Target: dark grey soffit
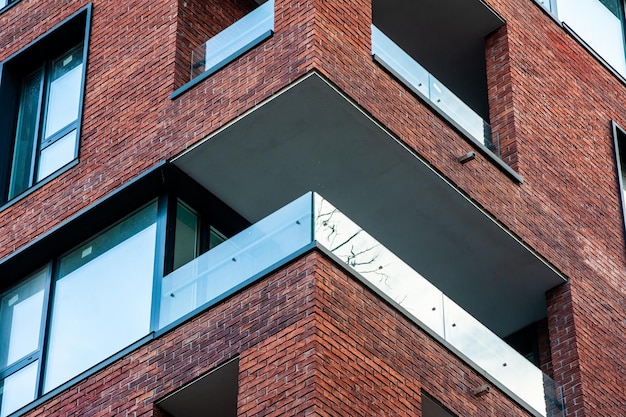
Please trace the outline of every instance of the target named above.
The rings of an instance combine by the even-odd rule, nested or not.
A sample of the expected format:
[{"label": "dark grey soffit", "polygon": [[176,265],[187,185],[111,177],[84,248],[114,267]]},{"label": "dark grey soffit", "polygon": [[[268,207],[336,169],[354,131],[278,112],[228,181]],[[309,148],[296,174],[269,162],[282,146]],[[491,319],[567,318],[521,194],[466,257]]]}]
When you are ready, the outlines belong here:
[{"label": "dark grey soffit", "polygon": [[318,192],[411,266],[494,331],[503,336],[545,316],[545,291],[563,282],[563,278],[480,209],[317,74],[312,74],[239,119],[178,158],[173,163],[249,220],[255,222],[310,190]]}]

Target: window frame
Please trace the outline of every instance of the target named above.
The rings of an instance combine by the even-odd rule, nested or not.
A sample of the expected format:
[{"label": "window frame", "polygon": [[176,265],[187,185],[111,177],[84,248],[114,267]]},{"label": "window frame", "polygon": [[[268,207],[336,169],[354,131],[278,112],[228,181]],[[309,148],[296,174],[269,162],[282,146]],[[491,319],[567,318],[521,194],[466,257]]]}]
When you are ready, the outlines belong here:
[{"label": "window frame", "polygon": [[[150,340],[176,326],[160,329],[159,324],[159,299],[161,295],[161,283],[165,275],[166,255],[175,246],[175,207],[181,201],[198,213],[201,221],[206,227],[199,227],[199,239],[208,239],[208,233],[213,225],[230,237],[250,224],[220,200],[172,165],[164,163],[104,198],[62,225],[6,258],[0,261],[0,275],[9,278],[0,282],[0,295],[5,295],[45,268],[46,272],[43,307],[38,350],[0,370],[0,382],[38,360],[35,399],[22,407],[17,415],[27,411],[106,366]],[[46,362],[50,339],[54,300],[55,285],[59,278],[59,263],[62,258],[139,212],[156,199],[156,233],[151,302],[149,314],[150,325],[147,333],[121,350],[102,358],[101,362],[86,369],[57,386],[45,391]],[[183,317],[173,324],[178,325],[190,317]],[[33,269],[32,265],[42,265]]]},{"label": "window frame", "polygon": [[[92,4],[83,7],[42,35],[0,63],[0,101],[12,104],[9,111],[0,113],[0,167],[5,167],[0,170],[0,211],[11,205],[42,186],[77,164],[79,159],[88,59],[88,50],[91,27]],[[42,137],[46,119],[46,103],[45,98],[49,93],[48,71],[43,67],[49,67],[55,60],[82,44],[82,66],[77,118],[46,139]],[[12,195],[12,184],[13,162],[18,125],[17,121],[21,100],[22,82],[37,71],[41,71],[42,76],[37,109],[36,136],[33,140],[33,157],[29,165],[28,186]],[[43,178],[37,180],[37,165],[41,152],[76,129],[75,150],[72,160],[60,166]]]},{"label": "window frame", "polygon": [[[613,141],[615,157],[616,177],[622,213],[622,222],[624,233],[624,238],[626,239],[626,180],[626,172],[622,169],[622,165],[626,166],[626,131],[618,125],[615,121],[611,121],[611,128],[613,136]],[[622,146],[620,146],[620,142],[622,142]]]},{"label": "window frame", "polygon": [[16,4],[19,3],[20,0],[7,0],[7,2],[5,5],[1,6],[0,7],[0,14],[4,12],[9,9]]}]

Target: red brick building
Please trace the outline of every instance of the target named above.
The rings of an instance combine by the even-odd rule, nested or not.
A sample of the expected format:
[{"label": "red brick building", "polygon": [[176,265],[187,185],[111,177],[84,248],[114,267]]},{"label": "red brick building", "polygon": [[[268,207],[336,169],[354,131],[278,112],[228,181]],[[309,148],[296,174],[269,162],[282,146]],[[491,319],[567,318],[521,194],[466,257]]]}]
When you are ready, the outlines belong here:
[{"label": "red brick building", "polygon": [[104,1],[0,0],[0,416],[426,416],[626,416],[626,275],[623,164],[626,157],[626,56],[624,45],[624,3],[620,0],[349,0],[202,0]]}]

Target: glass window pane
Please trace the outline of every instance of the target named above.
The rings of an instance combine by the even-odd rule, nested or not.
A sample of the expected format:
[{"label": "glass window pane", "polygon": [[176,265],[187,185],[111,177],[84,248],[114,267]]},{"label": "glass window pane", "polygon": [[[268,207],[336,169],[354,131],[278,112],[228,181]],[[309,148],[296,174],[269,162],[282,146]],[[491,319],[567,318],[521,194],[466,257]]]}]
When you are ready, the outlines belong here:
[{"label": "glass window pane", "polygon": [[225,235],[224,234],[220,232],[212,226],[210,227],[209,244],[209,249],[211,249],[217,246],[223,242],[227,239]]},{"label": "glass window pane", "polygon": [[33,151],[37,135],[37,124],[39,103],[41,91],[41,70],[38,71],[26,78],[22,87],[15,142],[11,172],[11,177],[9,195],[10,199],[30,187],[32,160],[33,162]]},{"label": "glass window pane", "polygon": [[197,215],[183,204],[179,202],[177,204],[175,233],[175,243],[173,269],[176,269],[181,266],[192,260],[196,257],[197,251],[198,225],[198,219]]},{"label": "glass window pane", "polygon": [[46,120],[44,134],[44,140],[48,138],[78,118],[83,67],[82,62],[83,49],[82,45],[73,49],[53,62],[51,73],[51,79],[48,92],[46,111]]},{"label": "glass window pane", "polygon": [[41,151],[40,156],[37,174],[37,181],[40,181],[68,163],[75,159],[77,142],[77,131],[74,130]]},{"label": "glass window pane", "polygon": [[10,365],[21,359],[39,348],[39,343],[44,297],[44,289],[47,272],[44,268],[16,287],[5,293],[1,298],[0,313],[0,369]]},{"label": "glass window pane", "polygon": [[47,392],[93,366],[149,333],[150,326],[152,288],[155,257],[156,227],[156,202],[149,206],[93,239],[60,259],[59,274],[55,287],[49,340],[47,350],[48,355],[46,365],[44,390]]},{"label": "glass window pane", "polygon": [[0,413],[0,417],[5,417],[29,403],[35,399],[37,377],[38,361],[36,361],[12,374],[3,380],[0,384],[0,394],[1,398]]}]

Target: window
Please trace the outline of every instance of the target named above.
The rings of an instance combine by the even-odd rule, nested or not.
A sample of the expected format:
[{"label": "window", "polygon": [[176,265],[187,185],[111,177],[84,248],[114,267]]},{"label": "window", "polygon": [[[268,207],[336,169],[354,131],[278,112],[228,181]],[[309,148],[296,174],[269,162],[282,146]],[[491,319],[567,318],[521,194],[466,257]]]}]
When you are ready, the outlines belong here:
[{"label": "window", "polygon": [[616,124],[612,123],[614,139],[614,145],[616,161],[617,178],[619,186],[623,213],[623,217],[626,223],[626,132]]},{"label": "window", "polygon": [[[119,221],[120,214],[108,214],[114,204],[119,212],[120,198],[116,195],[110,205],[77,218],[78,230],[97,221],[106,222],[94,227],[101,231],[89,237],[79,230],[82,237],[73,242],[63,243],[66,247],[49,258],[47,264],[22,280],[6,288],[6,279],[0,282],[0,337],[0,417],[4,417],[20,409],[40,396],[51,392],[136,342],[147,339],[151,333],[160,330],[158,319],[161,306],[161,283],[167,271],[183,266],[222,241],[247,227],[248,223],[209,193],[194,185],[178,183],[144,198],[153,199]],[[30,268],[28,264],[45,262],[32,253],[25,254],[22,269]],[[128,197],[146,188],[145,181],[127,193]],[[16,273],[0,269],[0,276],[10,279]],[[58,241],[67,241],[73,237],[66,234]],[[167,193],[174,188],[181,196]],[[153,178],[161,177],[156,169]]]},{"label": "window", "polygon": [[44,393],[51,390],[149,333],[150,329],[151,299],[155,260],[157,210],[155,202],[147,207],[100,235],[90,240],[59,259],[52,303],[52,312],[47,350],[47,364],[45,372]]},{"label": "window", "polygon": [[0,0],[0,10],[12,4],[17,2],[19,0]]},{"label": "window", "polygon": [[35,399],[36,395],[37,372],[39,363],[40,339],[43,317],[44,296],[48,270],[44,269],[35,273],[14,288],[2,295],[0,307],[0,369],[5,369],[0,374],[1,379],[5,373],[5,378],[0,381],[0,416],[4,417]]},{"label": "window", "polygon": [[3,103],[13,103],[0,124],[0,154],[0,166],[4,168],[0,175],[0,202],[14,199],[36,184],[50,177],[61,169],[77,159],[86,56],[86,24],[88,11],[83,11],[24,50],[3,63],[0,88],[0,98]]}]

